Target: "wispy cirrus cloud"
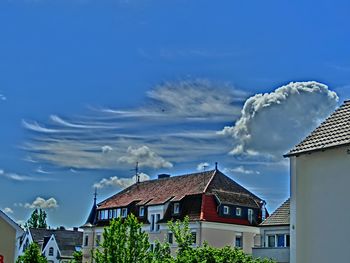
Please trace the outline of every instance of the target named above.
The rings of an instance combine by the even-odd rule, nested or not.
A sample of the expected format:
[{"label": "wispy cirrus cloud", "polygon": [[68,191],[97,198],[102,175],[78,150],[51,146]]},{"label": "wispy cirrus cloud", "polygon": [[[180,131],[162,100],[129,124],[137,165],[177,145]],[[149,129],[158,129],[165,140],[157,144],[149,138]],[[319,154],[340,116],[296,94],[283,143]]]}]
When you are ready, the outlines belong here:
[{"label": "wispy cirrus cloud", "polygon": [[234,168],[226,168],[225,167],[224,172],[231,173],[236,173],[248,175],[259,175],[260,173],[259,171],[251,169],[247,169],[246,167],[242,166],[238,166]]},{"label": "wispy cirrus cloud", "polygon": [[0,101],[6,101],[7,99],[7,97],[5,95],[1,94],[0,95]]},{"label": "wispy cirrus cloud", "polygon": [[13,214],[14,212],[11,208],[7,207],[2,210],[7,214]]},{"label": "wispy cirrus cloud", "polygon": [[51,180],[50,178],[34,177],[26,175],[16,174],[18,173],[7,172],[1,169],[0,170],[0,177],[3,177],[11,180],[20,182],[31,181],[38,181],[36,182],[43,181],[47,181]]},{"label": "wispy cirrus cloud", "polygon": [[[123,164],[134,166],[135,162],[139,162],[141,166],[152,168],[171,168],[174,163],[182,160],[197,159],[199,155],[223,153],[229,150],[227,143],[216,134],[217,127],[239,116],[241,106],[247,94],[234,88],[227,84],[218,84],[205,80],[188,80],[176,82],[167,82],[157,86],[146,94],[146,99],[142,106],[127,109],[109,108],[95,108],[86,116],[64,118],[57,115],[51,115],[47,123],[42,124],[35,121],[22,121],[23,127],[30,132],[30,139],[21,147],[27,151],[30,159],[72,169],[114,169]],[[179,151],[185,153],[180,155]]]}]

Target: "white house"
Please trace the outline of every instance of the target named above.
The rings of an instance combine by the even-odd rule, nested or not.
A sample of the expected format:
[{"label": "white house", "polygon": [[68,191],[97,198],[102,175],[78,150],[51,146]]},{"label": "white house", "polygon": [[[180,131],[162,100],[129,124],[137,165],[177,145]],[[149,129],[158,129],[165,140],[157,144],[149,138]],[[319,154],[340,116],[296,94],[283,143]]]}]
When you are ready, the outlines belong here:
[{"label": "white house", "polygon": [[261,246],[253,248],[253,256],[263,258],[270,258],[274,259],[277,263],[289,263],[290,259],[290,198],[281,205],[274,213],[260,224]]},{"label": "white house", "polygon": [[68,263],[73,257],[73,252],[81,250],[82,240],[83,233],[76,228],[72,231],[73,230],[65,230],[64,228],[54,229],[49,229],[31,228],[26,231],[25,235],[22,240],[20,248],[20,256],[24,253],[27,247],[33,242],[37,243],[41,249],[42,253],[47,259],[49,263]]},{"label": "white house", "polygon": [[345,101],[343,105],[339,108],[304,140],[296,146],[285,156],[290,158],[291,202],[291,240],[290,263],[318,263],[341,262],[350,262],[350,230],[348,226],[350,219],[349,199],[350,173],[350,101]]}]

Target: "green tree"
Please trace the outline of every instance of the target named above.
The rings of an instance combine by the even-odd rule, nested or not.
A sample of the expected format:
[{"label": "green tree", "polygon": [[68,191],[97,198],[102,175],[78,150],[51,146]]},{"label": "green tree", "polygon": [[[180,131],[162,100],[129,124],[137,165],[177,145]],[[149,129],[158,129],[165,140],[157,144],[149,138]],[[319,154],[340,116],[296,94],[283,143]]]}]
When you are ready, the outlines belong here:
[{"label": "green tree", "polygon": [[81,263],[82,261],[82,251],[76,251],[73,253],[73,257],[74,259],[69,261],[69,263]]},{"label": "green tree", "polygon": [[125,219],[119,218],[110,222],[110,226],[105,228],[103,234],[103,240],[100,245],[100,249],[96,249],[93,254],[96,263],[138,263],[151,262],[152,255],[149,250],[150,246],[147,233],[142,230],[142,224],[138,222],[137,218],[131,214]]},{"label": "green tree", "polygon": [[30,217],[25,224],[25,228],[47,228],[47,224],[46,219],[47,219],[47,215],[45,211],[41,209],[35,209],[32,213]]},{"label": "green tree", "polygon": [[39,246],[35,243],[31,243],[25,251],[25,253],[17,259],[16,263],[46,263],[48,262],[46,258],[42,255]]}]

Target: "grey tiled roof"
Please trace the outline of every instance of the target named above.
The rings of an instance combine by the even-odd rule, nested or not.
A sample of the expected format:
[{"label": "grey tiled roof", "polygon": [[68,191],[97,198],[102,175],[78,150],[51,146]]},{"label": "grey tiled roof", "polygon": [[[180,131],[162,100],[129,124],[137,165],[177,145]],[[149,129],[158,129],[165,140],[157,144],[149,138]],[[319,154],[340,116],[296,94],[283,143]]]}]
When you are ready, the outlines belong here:
[{"label": "grey tiled roof", "polygon": [[290,152],[284,156],[287,157],[300,154],[301,153],[309,152],[319,150],[321,150],[332,147],[349,144],[350,142],[350,101],[345,101],[338,109],[317,128],[307,137],[300,143],[293,148]]},{"label": "grey tiled roof", "polygon": [[279,208],[277,208],[274,213],[259,225],[261,226],[268,226],[285,225],[289,225],[290,223],[290,199],[289,199],[283,203]]}]

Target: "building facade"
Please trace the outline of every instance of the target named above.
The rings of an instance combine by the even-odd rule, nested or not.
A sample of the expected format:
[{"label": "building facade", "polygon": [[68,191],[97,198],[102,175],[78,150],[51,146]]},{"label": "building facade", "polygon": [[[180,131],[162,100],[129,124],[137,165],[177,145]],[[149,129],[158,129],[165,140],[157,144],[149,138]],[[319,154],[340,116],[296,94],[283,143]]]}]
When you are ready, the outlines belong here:
[{"label": "building facade", "polygon": [[348,202],[350,179],[349,173],[350,169],[350,101],[347,101],[339,108],[303,141],[292,149],[286,156],[290,158],[291,198],[291,240],[290,263],[296,263],[303,262],[314,263],[349,262],[350,245],[349,240],[350,231],[347,227],[350,217],[350,211],[348,207]]},{"label": "building facade", "polygon": [[149,240],[152,246],[156,240],[161,241],[168,240],[174,253],[177,248],[174,238],[167,226],[167,221],[181,219],[188,215],[190,222],[190,227],[193,237],[193,246],[200,246],[205,241],[215,247],[222,247],[228,245],[241,248],[248,253],[252,253],[252,246],[260,244],[259,231],[258,225],[266,214],[265,202],[261,199],[225,175],[217,169],[209,171],[178,176],[160,175],[158,179],[136,183],[113,196],[96,205],[96,200],[87,221],[83,227],[84,231],[83,244],[83,262],[91,262],[91,250],[96,248],[102,237],[103,229],[111,219],[120,217],[124,218],[132,212],[143,224],[143,230],[149,234]]},{"label": "building facade", "polygon": [[290,263],[290,199],[289,199],[279,207],[278,207],[274,213],[260,224],[261,246],[253,247],[253,256],[263,258],[270,258],[274,259],[277,263]]},{"label": "building facade", "polygon": [[62,227],[58,229],[49,229],[31,228],[27,230],[22,240],[19,251],[20,255],[24,254],[25,250],[30,244],[34,242],[38,244],[41,250],[43,255],[48,259],[48,263],[67,263],[73,259],[73,253],[81,250],[81,246],[83,241],[83,233],[76,228],[72,230],[67,230]]},{"label": "building facade", "polygon": [[3,212],[0,209],[0,263],[13,263],[17,259],[19,250],[20,242],[22,236],[24,232],[22,228]]}]

